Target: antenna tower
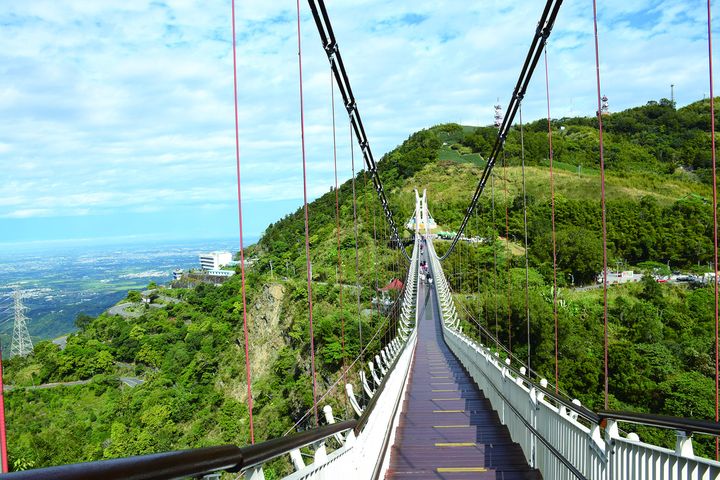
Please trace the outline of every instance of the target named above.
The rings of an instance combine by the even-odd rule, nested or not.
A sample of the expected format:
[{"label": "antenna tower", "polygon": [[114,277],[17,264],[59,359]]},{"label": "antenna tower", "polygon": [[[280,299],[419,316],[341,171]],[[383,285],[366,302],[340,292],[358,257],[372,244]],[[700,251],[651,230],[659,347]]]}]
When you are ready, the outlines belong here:
[{"label": "antenna tower", "polygon": [[14,319],[13,334],[11,348],[11,357],[16,356],[25,356],[32,352],[33,348],[32,341],[27,328],[27,318],[25,315],[25,308],[22,302],[22,293],[17,289],[14,293]]},{"label": "antenna tower", "polygon": [[495,111],[494,120],[494,125],[496,128],[500,128],[502,124],[504,115],[503,116],[502,107],[499,103],[499,99],[498,98],[498,102],[494,107]]},{"label": "antenna tower", "polygon": [[605,115],[609,114],[609,108],[608,97],[604,94],[602,98],[601,109],[601,115]]}]

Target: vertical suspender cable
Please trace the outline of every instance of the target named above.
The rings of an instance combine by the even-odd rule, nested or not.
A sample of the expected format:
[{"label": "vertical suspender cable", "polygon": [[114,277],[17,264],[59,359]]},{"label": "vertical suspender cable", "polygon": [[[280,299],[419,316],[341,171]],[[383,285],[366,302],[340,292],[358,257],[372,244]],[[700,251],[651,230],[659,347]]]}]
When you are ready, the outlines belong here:
[{"label": "vertical suspender cable", "polygon": [[604,158],[602,113],[601,104],[601,91],[599,57],[599,49],[597,19],[597,0],[593,0],[593,15],[596,69],[597,97],[597,112],[599,135],[599,150],[601,185],[601,206],[603,257],[603,306],[604,342],[604,408],[609,409],[609,389],[608,366],[608,301],[607,268],[607,234],[606,213],[605,190]]},{"label": "vertical suspender cable", "polygon": [[511,305],[511,253],[509,237],[509,198],[508,187],[507,164],[507,155],[503,144],[503,162],[504,184],[505,217],[506,237],[505,245],[506,245],[506,256],[507,267],[506,265],[507,283],[506,289],[507,297],[508,319],[508,350],[511,355],[512,353],[512,334],[511,330],[512,326],[511,321],[512,312]]},{"label": "vertical suspender cable", "polygon": [[313,326],[312,280],[312,270],[310,254],[308,201],[307,192],[307,174],[305,145],[304,122],[303,87],[302,64],[302,55],[300,21],[300,0],[297,0],[297,30],[299,70],[300,110],[303,177],[304,210],[305,232],[305,246],[307,278],[308,303],[309,311],[309,324],[311,359],[311,369],[313,392],[313,407],[315,420],[315,424],[319,426],[317,406],[317,387],[315,369],[314,335]]},{"label": "vertical suspender cable", "polygon": [[352,180],[353,210],[354,237],[355,245],[355,267],[357,303],[358,311],[359,337],[359,346],[361,363],[363,361],[362,330],[361,290],[360,283],[359,258],[358,237],[357,205],[356,186],[356,177],[354,161],[354,150],[353,129],[350,125],[350,144],[351,158]]},{"label": "vertical suspender cable", "polygon": [[[494,306],[495,328],[495,338],[498,350],[499,350],[499,333],[498,310],[498,279],[497,256],[497,238],[494,238],[492,243],[493,247],[494,282],[493,290]],[[490,175],[491,185],[491,192],[493,235],[497,236],[495,232],[496,225],[495,210],[495,197],[494,180],[495,176],[492,172]]]},{"label": "vertical suspender cable", "polygon": [[518,109],[519,115],[520,132],[521,154],[522,176],[523,212],[524,239],[525,259],[525,310],[527,329],[527,345],[528,349],[527,360],[527,367],[529,373],[531,370],[531,332],[529,302],[529,265],[528,242],[527,207],[526,177],[525,164],[524,137],[524,131],[522,115],[522,103]]},{"label": "vertical suspender cable", "polygon": [[[719,318],[718,268],[718,232],[717,209],[717,183],[716,160],[715,114],[714,107],[714,96],[712,50],[711,15],[711,0],[707,0],[708,50],[711,126],[711,132],[713,183],[713,216],[714,234],[713,238],[714,244],[714,259],[715,285],[714,289],[715,341],[715,419],[717,423],[720,419],[720,372],[719,345],[720,341]],[[720,441],[716,437],[716,460],[720,458]]]},{"label": "vertical suspender cable", "polygon": [[334,77],[331,70],[330,75],[331,101],[332,119],[333,154],[334,168],[335,192],[335,203],[337,242],[337,249],[338,271],[337,280],[339,291],[339,306],[341,318],[341,347],[343,367],[343,384],[346,384],[346,374],[345,363],[346,359],[345,336],[345,314],[343,310],[343,281],[342,270],[341,247],[341,236],[339,212],[339,198],[338,181],[337,158],[337,147],[334,94]]},{"label": "vertical suspender cable", "polygon": [[[235,1],[232,0],[232,15],[233,57],[234,102],[236,160],[238,210],[239,230],[240,262],[241,270],[241,290],[243,314],[244,347],[247,387],[247,395],[249,418],[250,442],[254,445],[253,404],[251,382],[251,372],[249,358],[249,339],[247,319],[247,314],[245,272],[243,234],[242,198],[241,193],[241,182],[240,159],[239,135],[238,100],[237,77],[236,43],[235,22]],[[3,439],[3,449],[5,446],[4,437]],[[7,472],[6,465],[4,471]],[[4,429],[2,433],[4,435]]]},{"label": "vertical suspender cable", "polygon": [[558,379],[559,375],[558,360],[558,327],[557,282],[557,245],[556,236],[555,213],[554,176],[553,167],[554,152],[553,150],[550,109],[549,78],[548,67],[547,48],[544,49],[547,109],[548,140],[549,152],[549,172],[550,182],[551,204],[552,241],[553,255],[553,309],[555,340],[555,392],[558,393]]}]

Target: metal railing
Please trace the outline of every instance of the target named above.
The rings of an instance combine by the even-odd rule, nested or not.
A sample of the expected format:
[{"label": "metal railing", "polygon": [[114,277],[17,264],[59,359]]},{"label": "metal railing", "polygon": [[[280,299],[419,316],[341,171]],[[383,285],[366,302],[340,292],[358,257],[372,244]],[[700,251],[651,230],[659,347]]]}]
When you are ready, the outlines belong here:
[{"label": "metal railing", "polygon": [[[437,257],[431,254],[432,265],[440,303],[447,306],[442,310],[444,325],[443,330],[446,342],[473,378],[498,413],[501,422],[507,426],[514,441],[521,446],[529,464],[540,470],[544,478],[561,479],[623,480],[648,479],[707,480],[720,478],[720,462],[694,456],[691,434],[698,433],[720,436],[720,425],[714,422],[674,417],[626,412],[602,411],[595,413],[582,406],[579,401],[566,398],[547,389],[547,380],[542,380],[539,386],[525,376],[525,369],[515,370],[510,363],[510,359],[501,362],[498,354],[487,347],[475,343],[459,329],[452,297]],[[674,450],[642,442],[634,433],[622,437],[618,426],[620,422],[638,424],[675,430],[677,438]],[[433,251],[432,242],[428,240],[429,250]]]}]

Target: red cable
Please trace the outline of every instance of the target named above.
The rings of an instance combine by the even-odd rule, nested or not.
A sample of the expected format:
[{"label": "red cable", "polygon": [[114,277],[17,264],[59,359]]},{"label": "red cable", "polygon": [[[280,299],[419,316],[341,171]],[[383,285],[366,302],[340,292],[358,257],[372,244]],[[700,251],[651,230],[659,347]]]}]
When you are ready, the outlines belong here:
[{"label": "red cable", "polygon": [[604,330],[604,408],[609,409],[609,388],[608,365],[608,301],[607,278],[607,236],[606,213],[605,190],[604,159],[603,136],[603,129],[601,109],[601,92],[599,58],[599,48],[597,22],[597,0],[593,0],[593,12],[596,68],[597,94],[597,113],[599,132],[599,149],[600,159],[601,193],[602,229],[603,255],[603,302],[604,306],[603,310]]},{"label": "red cable", "polygon": [[345,383],[346,381],[345,360],[345,318],[343,308],[343,291],[342,272],[341,249],[341,235],[339,213],[339,199],[337,161],[337,153],[336,130],[334,92],[334,85],[333,72],[330,71],[331,100],[332,114],[333,149],[334,171],[335,186],[337,245],[338,267],[339,304],[341,316],[341,343],[343,363],[343,377]]},{"label": "red cable", "polygon": [[506,243],[507,265],[507,295],[508,317],[508,349],[512,354],[511,318],[511,273],[510,256],[511,254],[509,240],[509,210],[508,205],[509,201],[507,169],[507,157],[503,145],[503,161],[504,183],[505,214],[506,226]]},{"label": "red cable", "polygon": [[[708,50],[710,94],[711,126],[712,151],[713,187],[713,208],[714,242],[714,258],[715,286],[714,290],[715,324],[715,365],[716,369],[715,388],[715,419],[717,423],[720,419],[720,374],[719,345],[720,341],[719,334],[719,302],[718,283],[717,279],[718,273],[718,230],[717,207],[717,186],[715,138],[715,123],[713,75],[712,50],[711,15],[711,0],[707,0],[707,7],[708,31]],[[716,438],[716,460],[720,459],[720,439]]]},{"label": "red cable", "polygon": [[233,52],[234,106],[235,120],[236,161],[237,179],[238,212],[241,274],[241,291],[243,311],[243,319],[244,341],[248,404],[250,436],[251,444],[254,444],[253,403],[251,385],[251,372],[249,360],[249,337],[247,319],[246,291],[243,235],[243,226],[240,165],[239,130],[238,107],[237,72],[236,51],[235,14],[235,1],[232,0],[232,18]]},{"label": "red cable", "polygon": [[547,51],[546,47],[544,51],[546,86],[547,110],[548,138],[549,146],[549,168],[550,180],[551,202],[552,243],[553,247],[553,306],[555,337],[555,393],[558,393],[559,372],[558,361],[558,320],[557,297],[557,266],[556,243],[555,208],[554,186],[553,163],[554,152],[553,150],[550,109],[549,79],[548,68]]},{"label": "red cable", "polygon": [[301,130],[302,161],[303,169],[304,218],[305,226],[305,239],[307,282],[309,313],[310,344],[311,354],[311,369],[313,389],[313,404],[315,420],[315,424],[319,425],[317,406],[317,386],[315,368],[314,335],[313,326],[312,280],[312,273],[310,253],[308,200],[307,193],[307,173],[305,144],[304,121],[303,87],[302,64],[302,55],[300,21],[300,0],[297,0],[297,30],[299,69],[300,110]]},{"label": "red cable", "polygon": [[[498,309],[498,298],[497,294],[498,282],[497,256],[496,237],[493,241],[493,253],[494,275],[493,288],[495,328],[495,338],[498,350],[499,350],[499,332]],[[493,234],[495,234],[496,221],[495,202],[494,175],[491,171],[490,179],[491,177],[492,218],[493,230]]]}]

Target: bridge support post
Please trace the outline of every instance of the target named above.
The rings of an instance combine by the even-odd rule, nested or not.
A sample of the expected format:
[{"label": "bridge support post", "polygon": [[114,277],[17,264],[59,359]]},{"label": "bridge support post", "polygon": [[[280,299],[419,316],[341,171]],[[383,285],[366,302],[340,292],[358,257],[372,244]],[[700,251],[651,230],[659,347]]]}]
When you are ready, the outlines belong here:
[{"label": "bridge support post", "polygon": [[685,431],[676,431],[676,438],[675,453],[682,457],[691,459],[695,458],[694,453],[692,441],[692,435],[688,436]]},{"label": "bridge support post", "polygon": [[321,465],[327,462],[327,452],[324,440],[317,448],[314,455],[314,465]]},{"label": "bridge support post", "polygon": [[291,460],[296,471],[298,471],[304,468],[305,464],[300,451],[299,449],[295,449],[290,451],[290,454]]},{"label": "bridge support post", "polygon": [[248,480],[265,480],[264,472],[261,465],[247,470],[245,473],[245,479]]}]

